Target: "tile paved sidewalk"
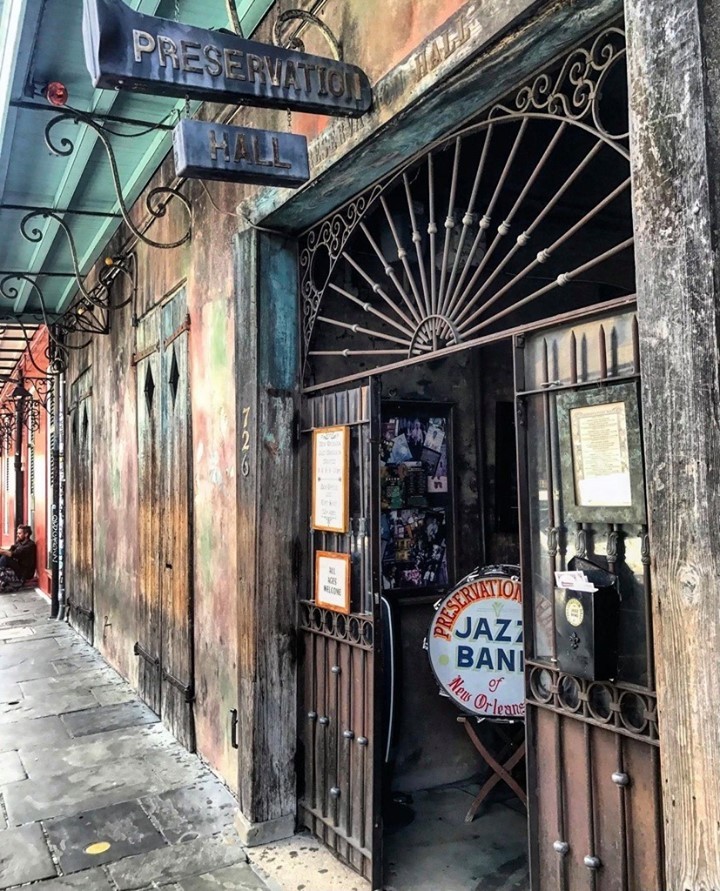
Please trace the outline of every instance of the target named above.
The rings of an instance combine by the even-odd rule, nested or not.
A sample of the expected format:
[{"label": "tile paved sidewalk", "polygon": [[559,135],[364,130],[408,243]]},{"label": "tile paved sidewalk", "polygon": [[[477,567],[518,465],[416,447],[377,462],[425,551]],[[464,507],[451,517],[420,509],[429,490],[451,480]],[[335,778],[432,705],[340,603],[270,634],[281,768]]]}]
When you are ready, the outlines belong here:
[{"label": "tile paved sidewalk", "polygon": [[139,700],[134,690],[67,624],[49,619],[49,602],[35,591],[0,595],[0,890],[24,886],[43,891],[82,889],[89,891],[144,891],[161,888],[165,891],[208,891],[228,888],[237,891],[266,891],[268,886],[254,872],[232,825],[236,802],[222,783],[196,757],[184,750]]}]

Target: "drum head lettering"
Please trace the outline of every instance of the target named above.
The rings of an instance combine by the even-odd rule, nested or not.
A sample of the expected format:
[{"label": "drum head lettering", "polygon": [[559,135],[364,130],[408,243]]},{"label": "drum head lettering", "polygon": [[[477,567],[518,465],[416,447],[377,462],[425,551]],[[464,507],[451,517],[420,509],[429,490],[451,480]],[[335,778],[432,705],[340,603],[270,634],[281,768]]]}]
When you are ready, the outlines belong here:
[{"label": "drum head lettering", "polygon": [[441,601],[431,624],[428,637],[428,656],[437,681],[448,696],[464,711],[480,716],[499,719],[523,718],[525,713],[524,661],[521,584],[516,576],[485,575],[468,577]]}]

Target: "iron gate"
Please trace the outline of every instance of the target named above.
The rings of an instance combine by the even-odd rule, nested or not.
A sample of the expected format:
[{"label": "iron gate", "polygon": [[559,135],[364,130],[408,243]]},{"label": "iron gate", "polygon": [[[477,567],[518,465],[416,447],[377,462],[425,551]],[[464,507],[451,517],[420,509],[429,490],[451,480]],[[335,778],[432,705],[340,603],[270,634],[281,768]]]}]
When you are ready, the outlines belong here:
[{"label": "iron gate", "polygon": [[[350,435],[350,531],[346,534],[309,531],[304,593],[299,605],[299,730],[301,758],[299,807],[300,821],[345,862],[372,883],[372,889],[382,888],[381,744],[381,631],[379,623],[377,452],[379,402],[374,384],[312,397],[304,404],[303,447],[308,457],[314,430],[328,426],[348,426]],[[351,606],[349,615],[324,609],[314,604],[314,556],[316,551],[336,552],[351,555]]]},{"label": "iron gate", "polygon": [[[660,755],[654,680],[650,595],[650,547],[646,520],[642,447],[639,420],[628,416],[628,450],[637,470],[631,507],[578,510],[569,491],[578,484],[567,434],[571,407],[613,404],[637,405],[640,369],[636,318],[633,311],[518,338],[515,343],[522,534],[522,571],[525,596],[528,768],[532,891],[660,891],[664,888],[662,812],[659,769]],[[622,600],[617,621],[618,659],[615,680],[591,681],[562,670],[558,663],[554,572],[565,569],[573,553],[599,564],[618,575]]]}]

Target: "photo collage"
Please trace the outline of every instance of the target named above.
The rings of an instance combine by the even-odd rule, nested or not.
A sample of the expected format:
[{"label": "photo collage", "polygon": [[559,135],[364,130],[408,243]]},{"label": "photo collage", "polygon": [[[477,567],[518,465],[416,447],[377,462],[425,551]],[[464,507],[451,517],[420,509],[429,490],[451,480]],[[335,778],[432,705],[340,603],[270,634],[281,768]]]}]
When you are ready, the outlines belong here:
[{"label": "photo collage", "polygon": [[380,476],[381,488],[381,547],[383,586],[385,590],[442,586],[448,584],[448,542],[452,523],[448,461],[448,409],[429,406],[424,410],[408,404],[407,409],[389,410],[384,414],[381,430]]}]

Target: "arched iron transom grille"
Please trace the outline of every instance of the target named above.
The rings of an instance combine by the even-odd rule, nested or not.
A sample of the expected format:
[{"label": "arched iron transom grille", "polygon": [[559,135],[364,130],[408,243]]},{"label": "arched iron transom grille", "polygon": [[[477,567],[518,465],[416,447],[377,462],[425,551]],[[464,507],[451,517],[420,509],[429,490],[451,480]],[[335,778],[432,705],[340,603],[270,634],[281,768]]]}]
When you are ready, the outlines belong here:
[{"label": "arched iron transom grille", "polygon": [[634,270],[627,116],[627,84],[624,33],[614,26],[588,40],[494,106],[480,120],[436,142],[403,167],[352,200],[305,233],[301,242],[300,264],[306,385],[316,384],[377,370],[414,357],[431,356],[446,348],[504,334],[532,322],[634,293]]}]

